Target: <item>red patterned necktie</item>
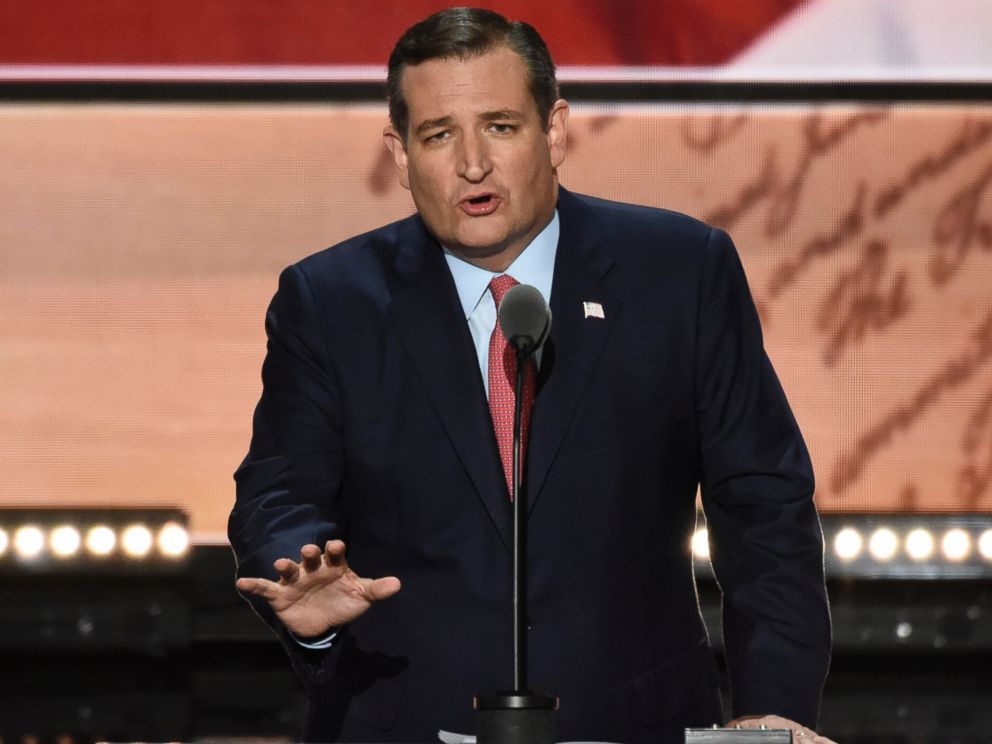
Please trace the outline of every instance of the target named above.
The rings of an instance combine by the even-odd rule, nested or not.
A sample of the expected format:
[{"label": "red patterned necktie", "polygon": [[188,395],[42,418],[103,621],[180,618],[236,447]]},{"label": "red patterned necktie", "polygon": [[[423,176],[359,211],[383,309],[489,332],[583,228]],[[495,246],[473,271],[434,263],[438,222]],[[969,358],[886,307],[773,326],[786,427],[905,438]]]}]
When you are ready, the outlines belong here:
[{"label": "red patterned necktie", "polygon": [[[497,320],[490,340],[488,377],[489,385],[489,406],[509,494],[512,499],[512,473],[513,427],[517,365],[516,352],[508,343]],[[523,391],[521,425],[521,451],[520,466],[522,474],[530,422],[530,412],[533,404],[535,381],[535,363],[532,355],[527,357]],[[492,280],[489,287],[498,308],[506,291],[519,283],[509,275],[500,275]]]}]

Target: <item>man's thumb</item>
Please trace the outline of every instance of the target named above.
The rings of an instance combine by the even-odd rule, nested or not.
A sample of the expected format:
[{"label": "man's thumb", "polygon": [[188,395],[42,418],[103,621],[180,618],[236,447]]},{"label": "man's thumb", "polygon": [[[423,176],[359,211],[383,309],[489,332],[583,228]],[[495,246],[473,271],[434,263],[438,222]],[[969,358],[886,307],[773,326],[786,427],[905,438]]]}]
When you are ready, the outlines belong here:
[{"label": "man's thumb", "polygon": [[378,601],[386,599],[396,594],[401,589],[401,584],[398,578],[390,576],[373,580],[366,586],[366,597],[371,601]]}]

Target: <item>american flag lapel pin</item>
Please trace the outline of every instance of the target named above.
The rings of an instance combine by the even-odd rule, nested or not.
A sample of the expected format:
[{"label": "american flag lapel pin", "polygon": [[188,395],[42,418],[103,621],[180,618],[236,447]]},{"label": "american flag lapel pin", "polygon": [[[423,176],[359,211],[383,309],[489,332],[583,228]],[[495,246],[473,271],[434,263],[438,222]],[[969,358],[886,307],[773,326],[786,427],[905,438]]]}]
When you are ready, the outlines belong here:
[{"label": "american flag lapel pin", "polygon": [[602,304],[597,302],[587,302],[583,302],[584,318],[594,318],[605,319],[605,316]]}]

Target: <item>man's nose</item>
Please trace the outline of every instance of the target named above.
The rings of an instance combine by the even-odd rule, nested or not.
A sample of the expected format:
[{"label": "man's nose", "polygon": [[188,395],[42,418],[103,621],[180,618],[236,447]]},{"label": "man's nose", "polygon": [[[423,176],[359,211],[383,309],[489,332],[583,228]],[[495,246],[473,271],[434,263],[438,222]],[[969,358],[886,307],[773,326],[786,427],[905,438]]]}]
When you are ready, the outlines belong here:
[{"label": "man's nose", "polygon": [[483,138],[472,134],[462,138],[459,156],[458,175],[473,183],[481,182],[493,169],[488,147]]}]

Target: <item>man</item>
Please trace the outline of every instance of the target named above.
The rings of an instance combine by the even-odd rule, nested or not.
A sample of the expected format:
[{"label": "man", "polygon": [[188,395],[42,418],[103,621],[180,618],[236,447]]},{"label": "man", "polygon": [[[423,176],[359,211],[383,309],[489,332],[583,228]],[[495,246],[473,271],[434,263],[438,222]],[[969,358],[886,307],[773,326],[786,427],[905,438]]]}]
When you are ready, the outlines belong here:
[{"label": "man", "polygon": [[267,317],[269,341],[251,448],[236,475],[238,494],[229,533],[239,561],[239,589],[280,636],[311,697],[305,739],[354,741],[431,741],[439,728],[474,731],[471,695],[510,686],[510,504],[499,432],[489,405],[501,385],[502,336],[494,333],[496,298],[505,274],[549,294],[555,322],[541,353],[527,452],[530,680],[536,689],[560,695],[559,738],[625,741],[681,741],[682,729],[721,721],[717,674],[698,610],[688,546],[701,482],[715,568],[724,593],[724,632],[735,714],[744,726],[783,725],[811,738],[829,655],[829,629],[811,468],[803,442],[763,348],[758,322],[737,255],[727,236],[683,215],[573,195],[559,187],[556,170],[565,157],[568,104],[558,98],[551,57],[535,30],[487,11],[457,8],[436,14],[405,32],[389,63],[390,125],[384,133],[402,184],[411,191],[418,214],[310,257],[284,271]]}]

